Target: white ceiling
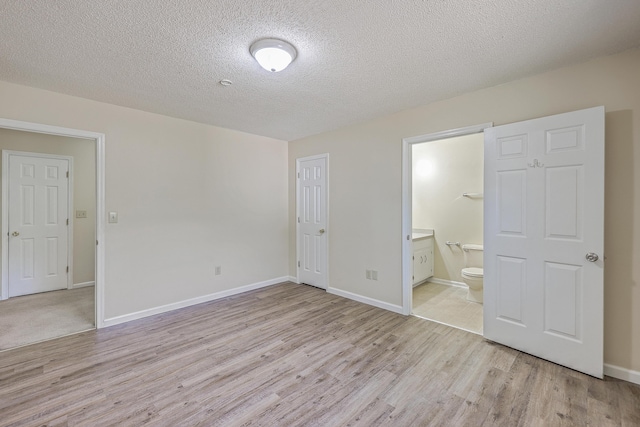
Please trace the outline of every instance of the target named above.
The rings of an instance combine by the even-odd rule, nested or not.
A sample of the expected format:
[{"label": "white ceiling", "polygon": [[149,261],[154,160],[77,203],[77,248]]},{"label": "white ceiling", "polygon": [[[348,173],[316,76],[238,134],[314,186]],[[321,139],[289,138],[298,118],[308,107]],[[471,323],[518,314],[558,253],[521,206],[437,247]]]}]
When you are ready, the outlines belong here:
[{"label": "white ceiling", "polygon": [[[8,81],[285,140],[293,140],[555,68],[640,46],[640,0],[281,0],[0,0],[0,80]],[[298,48],[298,58],[281,73],[264,72],[249,54],[249,47],[255,40],[268,37],[284,38]],[[227,88],[218,83],[223,78],[235,83]]]}]

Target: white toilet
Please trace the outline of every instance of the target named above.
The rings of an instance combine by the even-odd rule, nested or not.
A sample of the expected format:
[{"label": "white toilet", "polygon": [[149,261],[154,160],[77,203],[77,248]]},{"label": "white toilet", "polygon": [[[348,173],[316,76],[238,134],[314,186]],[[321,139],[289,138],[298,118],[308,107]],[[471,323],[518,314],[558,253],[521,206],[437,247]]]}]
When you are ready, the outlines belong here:
[{"label": "white toilet", "polygon": [[465,268],[463,268],[461,273],[463,282],[468,286],[467,300],[480,303],[483,303],[483,246],[474,244],[464,244],[462,246],[465,262]]}]

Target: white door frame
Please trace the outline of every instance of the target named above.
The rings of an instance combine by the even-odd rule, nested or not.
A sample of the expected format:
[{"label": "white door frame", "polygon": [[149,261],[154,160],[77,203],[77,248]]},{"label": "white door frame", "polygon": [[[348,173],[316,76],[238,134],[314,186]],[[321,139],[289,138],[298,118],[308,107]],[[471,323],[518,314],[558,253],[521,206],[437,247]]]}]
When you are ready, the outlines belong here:
[{"label": "white door frame", "polygon": [[494,123],[490,122],[477,125],[465,127],[406,138],[402,139],[402,237],[401,235],[402,243],[402,313],[406,315],[411,314],[412,306],[412,239],[411,241],[412,230],[412,145],[427,142],[474,134],[483,132],[487,128],[492,127]]},{"label": "white door frame", "polygon": [[[299,176],[301,162],[310,160],[325,159],[325,164],[326,168],[325,173],[325,191],[326,201],[325,206],[326,230],[325,259],[326,263],[325,274],[325,290],[329,290],[329,236],[331,229],[329,225],[329,173],[329,156],[328,152],[323,154],[315,155],[299,158],[296,159],[296,185],[295,192],[296,218],[300,216],[298,198],[300,181]],[[299,262],[301,254],[299,244],[299,223],[296,219],[296,282],[300,284],[300,267]]]},{"label": "white door frame", "polygon": [[71,156],[9,150],[2,150],[2,199],[1,203],[2,209],[2,230],[7,232],[2,234],[1,245],[1,260],[2,270],[0,292],[0,300],[6,300],[9,296],[9,280],[8,271],[9,253],[8,249],[9,245],[8,239],[9,225],[9,156],[14,155],[26,157],[48,158],[53,159],[67,160],[69,167],[69,178],[67,182],[68,190],[68,207],[68,222],[67,233],[68,237],[67,250],[67,265],[69,269],[67,276],[67,289],[73,288],[73,217],[72,213],[73,209],[73,157]]},{"label": "white door frame", "polygon": [[[94,140],[96,149],[96,228],[95,233],[96,237],[95,306],[95,320],[96,328],[104,328],[104,297],[105,275],[105,159],[105,134],[101,133],[41,124],[0,118],[0,128],[69,137]],[[4,256],[5,250],[3,246],[3,272],[2,277],[3,283],[7,265],[4,265]],[[3,236],[3,245],[4,245],[5,236]]]}]

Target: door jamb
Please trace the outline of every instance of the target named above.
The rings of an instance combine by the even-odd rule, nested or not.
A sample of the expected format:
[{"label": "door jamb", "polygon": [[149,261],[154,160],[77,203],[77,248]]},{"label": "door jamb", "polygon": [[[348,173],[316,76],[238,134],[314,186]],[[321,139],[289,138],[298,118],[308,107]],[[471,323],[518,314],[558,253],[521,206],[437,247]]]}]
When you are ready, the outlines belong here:
[{"label": "door jamb", "polygon": [[329,153],[325,153],[306,157],[296,158],[296,173],[295,202],[296,209],[295,213],[296,217],[296,233],[295,237],[296,249],[296,283],[300,283],[300,268],[299,264],[300,256],[300,248],[298,244],[299,240],[299,223],[297,219],[300,215],[298,199],[300,180],[299,176],[300,168],[300,163],[304,161],[314,160],[324,158],[326,167],[325,174],[325,194],[326,200],[325,207],[326,229],[325,238],[327,239],[325,247],[325,260],[326,264],[325,269],[325,290],[329,290],[329,243],[328,239],[330,234],[329,219]]},{"label": "door jamb", "polygon": [[73,157],[71,156],[9,150],[2,150],[2,230],[7,232],[2,234],[2,252],[1,256],[2,270],[0,294],[0,300],[5,300],[9,298],[8,285],[8,263],[9,257],[8,244],[9,198],[9,156],[14,155],[28,157],[46,158],[67,160],[69,167],[69,178],[67,182],[67,202],[68,218],[67,237],[68,241],[67,248],[67,265],[69,270],[67,274],[67,289],[71,289],[73,285],[73,213]]},{"label": "door jamb", "polygon": [[405,316],[411,314],[412,306],[412,240],[411,240],[412,228],[412,145],[427,142],[484,132],[485,129],[493,126],[492,122],[443,131],[428,134],[405,138],[402,139],[402,226],[401,244],[402,250],[402,312]]},{"label": "door jamb", "polygon": [[96,237],[95,290],[95,324],[97,329],[104,327],[105,259],[105,157],[105,134],[96,132],[61,127],[29,122],[0,118],[0,128],[47,134],[93,140],[96,148],[96,170],[96,226],[95,233]]}]

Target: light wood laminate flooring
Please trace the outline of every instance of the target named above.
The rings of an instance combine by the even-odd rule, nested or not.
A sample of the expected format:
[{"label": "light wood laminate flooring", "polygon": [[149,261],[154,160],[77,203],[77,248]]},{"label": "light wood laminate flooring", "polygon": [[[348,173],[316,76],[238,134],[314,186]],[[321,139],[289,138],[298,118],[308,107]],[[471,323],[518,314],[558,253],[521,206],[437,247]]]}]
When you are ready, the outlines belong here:
[{"label": "light wood laminate flooring", "polygon": [[468,301],[466,298],[468,290],[461,287],[444,285],[430,282],[426,282],[413,288],[413,304],[412,314],[427,319],[439,322],[459,328],[482,335],[483,331],[483,304]]},{"label": "light wood laminate flooring", "polygon": [[613,379],[599,380],[487,341],[480,336],[410,316],[403,316],[339,297],[308,286],[286,283],[100,330],[83,333],[0,353],[0,425],[5,426],[296,426],[429,426],[640,426],[640,386]]}]

